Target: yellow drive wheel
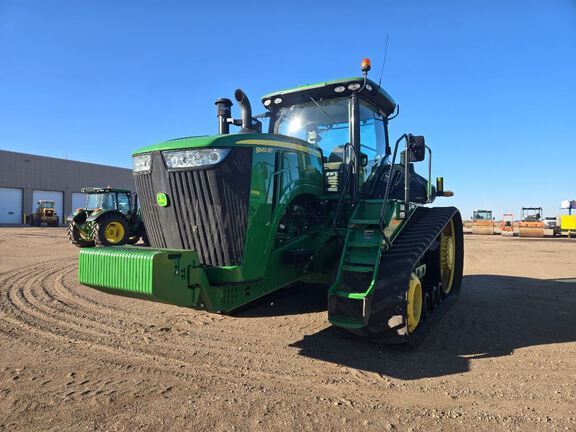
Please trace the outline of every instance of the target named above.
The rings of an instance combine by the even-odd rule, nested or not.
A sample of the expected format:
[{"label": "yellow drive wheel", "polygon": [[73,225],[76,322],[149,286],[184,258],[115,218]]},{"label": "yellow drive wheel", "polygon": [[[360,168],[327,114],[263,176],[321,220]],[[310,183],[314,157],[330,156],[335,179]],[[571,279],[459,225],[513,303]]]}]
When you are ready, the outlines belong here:
[{"label": "yellow drive wheel", "polygon": [[440,276],[442,285],[442,289],[445,295],[448,295],[451,291],[454,279],[456,251],[456,243],[454,225],[452,219],[447,225],[442,232],[440,240]]},{"label": "yellow drive wheel", "polygon": [[125,231],[123,225],[117,222],[110,222],[105,228],[105,237],[108,242],[112,244],[116,244],[123,240],[125,235]]},{"label": "yellow drive wheel", "polygon": [[409,333],[413,332],[419,324],[421,318],[423,302],[422,289],[420,279],[414,274],[412,274],[409,282],[409,286],[407,294],[407,324]]}]

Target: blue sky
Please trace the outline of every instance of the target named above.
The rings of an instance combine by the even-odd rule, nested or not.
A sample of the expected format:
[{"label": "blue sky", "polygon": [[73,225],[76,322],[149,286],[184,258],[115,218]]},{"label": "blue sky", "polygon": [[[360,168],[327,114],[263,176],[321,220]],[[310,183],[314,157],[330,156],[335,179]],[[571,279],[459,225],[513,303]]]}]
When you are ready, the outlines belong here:
[{"label": "blue sky", "polygon": [[498,218],[503,211],[518,214],[521,205],[542,205],[546,215],[557,214],[560,200],[576,198],[576,0],[536,1],[529,0],[475,1],[246,2],[246,10],[239,10],[240,2],[138,1],[43,1],[0,0],[0,147],[4,149],[128,167],[133,149],[179,136],[212,134],[217,127],[213,102],[218,97],[232,97],[235,88],[242,87],[260,112],[259,97],[267,92],[291,86],[358,74],[360,59],[370,57],[373,63],[372,79],[378,79],[387,33],[390,39],[382,84],[401,106],[401,115],[390,124],[393,138],[407,132],[425,135],[434,152],[433,175],[444,175],[446,187],[455,190],[455,197],[443,202],[458,205],[467,218],[474,208],[493,207]]}]

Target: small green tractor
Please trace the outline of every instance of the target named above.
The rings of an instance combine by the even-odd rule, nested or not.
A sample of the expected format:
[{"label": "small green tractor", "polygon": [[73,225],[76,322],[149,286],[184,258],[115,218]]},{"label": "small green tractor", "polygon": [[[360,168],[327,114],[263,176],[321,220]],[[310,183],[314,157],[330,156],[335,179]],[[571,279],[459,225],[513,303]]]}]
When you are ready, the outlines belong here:
[{"label": "small green tractor", "polygon": [[[360,336],[385,343],[416,345],[455,301],[460,291],[463,267],[462,219],[455,207],[429,207],[436,198],[453,194],[444,190],[442,177],[431,185],[431,151],[423,137],[405,133],[392,143],[389,138],[389,122],[399,113],[395,101],[376,83],[367,78],[369,60],[362,63],[363,76],[318,83],[270,93],[261,98],[265,112],[253,117],[250,101],[240,88],[234,93],[241,112],[240,118],[232,118],[232,101],[224,98],[216,101],[219,130],[217,135],[179,138],[137,150],[133,155],[134,178],[151,247],[108,247],[81,250],[79,260],[79,282],[92,287],[219,313],[230,313],[276,290],[298,283],[323,284],[327,287],[328,320],[334,325]],[[415,164],[427,159],[427,178],[415,173]],[[237,133],[230,133],[231,125],[240,127]]]},{"label": "small green tractor", "polygon": [[49,226],[59,226],[59,217],[55,210],[55,201],[45,200],[39,200],[37,203],[37,207],[31,215],[27,216],[27,221],[29,225],[34,226],[41,226],[44,222]]},{"label": "small green tractor", "polygon": [[75,245],[79,247],[106,246],[118,246],[126,244],[135,244],[142,238],[146,244],[147,241],[144,226],[138,210],[137,196],[132,194],[130,190],[123,189],[91,187],[80,190],[86,195],[85,207],[76,209],[67,219],[68,223],[68,229],[67,234],[70,241]]}]

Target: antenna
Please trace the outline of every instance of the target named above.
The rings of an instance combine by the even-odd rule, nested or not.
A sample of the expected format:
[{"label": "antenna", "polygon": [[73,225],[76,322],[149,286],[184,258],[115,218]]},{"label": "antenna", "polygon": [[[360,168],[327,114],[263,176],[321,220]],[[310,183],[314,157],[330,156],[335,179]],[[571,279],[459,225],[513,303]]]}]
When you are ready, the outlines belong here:
[{"label": "antenna", "polygon": [[379,80],[378,84],[380,87],[382,81],[383,73],[384,68],[387,55],[389,40],[389,35],[387,32],[386,38],[385,51],[382,65],[381,67],[381,71]]}]

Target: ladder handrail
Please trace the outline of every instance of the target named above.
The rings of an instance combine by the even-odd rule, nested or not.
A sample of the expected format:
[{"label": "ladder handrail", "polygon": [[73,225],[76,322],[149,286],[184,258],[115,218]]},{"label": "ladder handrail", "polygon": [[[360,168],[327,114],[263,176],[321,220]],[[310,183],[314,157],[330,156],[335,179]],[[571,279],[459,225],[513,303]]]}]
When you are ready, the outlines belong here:
[{"label": "ladder handrail", "polygon": [[[383,220],[387,206],[387,203],[391,187],[392,182],[395,181],[395,178],[398,172],[394,169],[397,152],[399,144],[403,139],[407,140],[408,136],[407,134],[404,134],[396,141],[390,168],[388,175],[388,181],[386,185],[386,189],[383,197],[383,201],[380,213],[379,220],[379,224],[380,230],[384,232]],[[390,245],[389,239],[384,234],[384,238],[388,245]]]},{"label": "ladder handrail", "polygon": [[[347,187],[349,179],[353,167],[352,160],[356,157],[355,152],[350,152],[351,160],[346,164],[348,165],[346,175],[344,179],[344,182],[337,205],[336,210],[332,224],[333,230],[336,226],[341,207]],[[353,146],[349,143],[346,143],[344,147],[343,154],[347,156],[347,149]]]}]

